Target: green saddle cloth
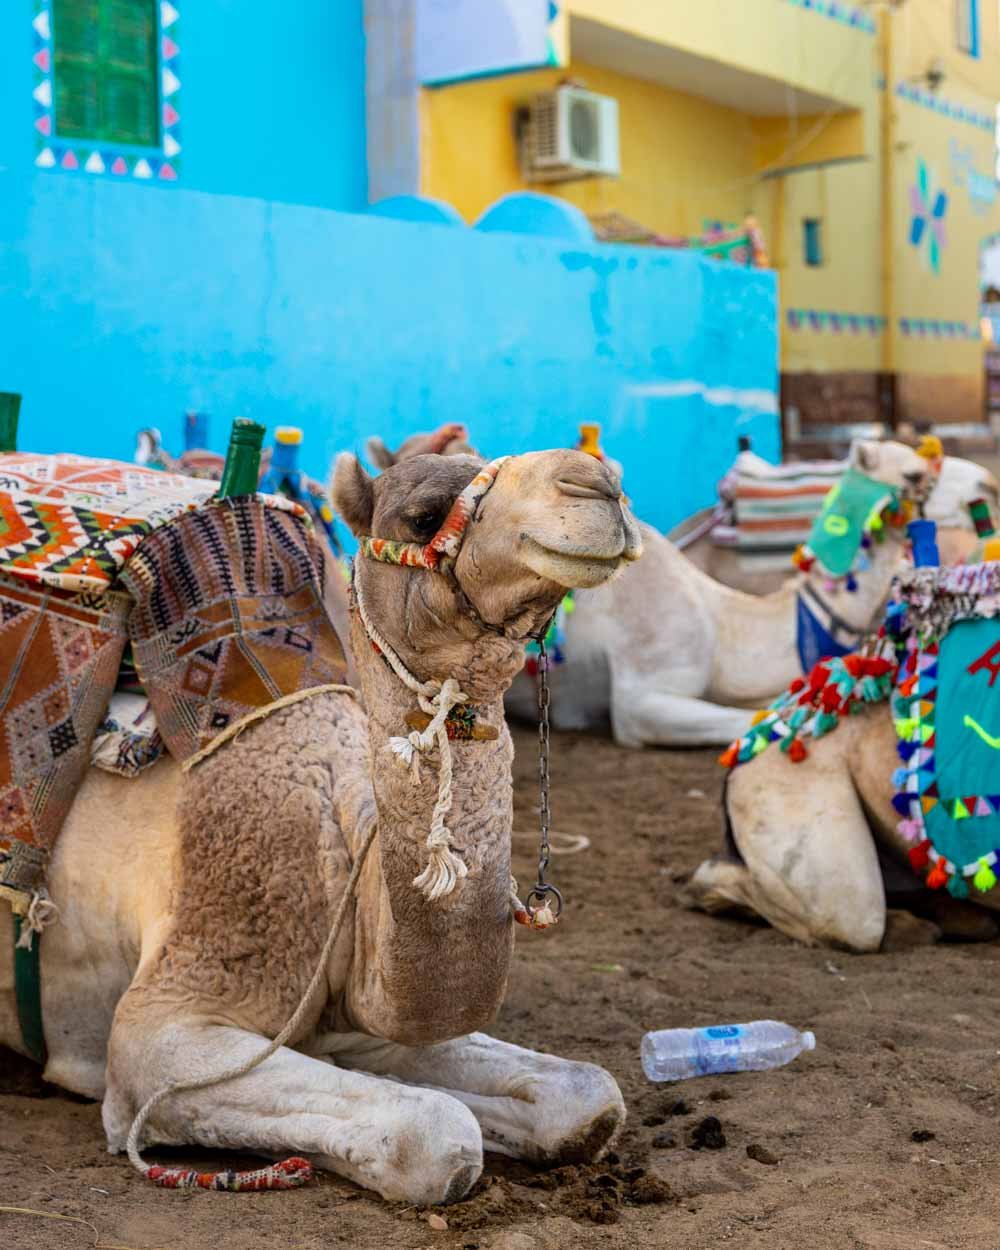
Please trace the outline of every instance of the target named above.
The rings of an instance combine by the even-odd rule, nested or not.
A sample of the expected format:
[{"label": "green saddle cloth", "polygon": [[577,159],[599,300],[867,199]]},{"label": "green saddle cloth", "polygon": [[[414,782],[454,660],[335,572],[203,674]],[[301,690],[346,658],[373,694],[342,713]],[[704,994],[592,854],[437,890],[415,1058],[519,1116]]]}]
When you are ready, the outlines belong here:
[{"label": "green saddle cloth", "polygon": [[924,822],[926,834],[937,852],[951,862],[957,872],[972,876],[981,860],[1000,848],[1000,618],[962,621],[954,624],[941,642],[937,668],[937,684],[933,699],[933,756],[925,763],[929,787],[936,787],[936,802],[925,802]]}]

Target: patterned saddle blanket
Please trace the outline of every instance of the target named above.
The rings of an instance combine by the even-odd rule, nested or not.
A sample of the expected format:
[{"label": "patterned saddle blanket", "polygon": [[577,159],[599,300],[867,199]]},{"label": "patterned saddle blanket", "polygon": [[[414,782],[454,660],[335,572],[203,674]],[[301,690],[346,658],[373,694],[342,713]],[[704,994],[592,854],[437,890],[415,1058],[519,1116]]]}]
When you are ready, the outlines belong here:
[{"label": "patterned saddle blanket", "polygon": [[712,540],[719,546],[733,547],[746,552],[791,552],[808,539],[813,524],[822,509],[826,495],[842,478],[846,465],[839,461],[819,461],[773,465],[750,451],[739,454],[731,469],[719,484],[720,498],[725,515],[712,529]]},{"label": "patterned saddle blanket", "polygon": [[[18,909],[41,888],[49,856],[93,752],[127,773],[161,746],[180,762],[189,761],[271,703],[345,681],[344,651],[323,605],[324,562],[311,524],[299,504],[267,494],[216,501],[217,484],[107,460],[11,453],[0,456],[0,892]],[[120,683],[143,689],[153,716],[111,697]]]}]

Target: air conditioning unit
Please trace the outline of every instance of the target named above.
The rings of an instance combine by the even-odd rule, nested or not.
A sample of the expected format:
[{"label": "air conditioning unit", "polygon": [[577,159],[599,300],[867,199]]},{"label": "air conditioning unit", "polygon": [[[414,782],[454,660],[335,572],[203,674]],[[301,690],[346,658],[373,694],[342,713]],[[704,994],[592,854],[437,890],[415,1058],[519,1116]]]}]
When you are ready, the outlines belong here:
[{"label": "air conditioning unit", "polygon": [[536,96],[531,105],[524,152],[527,177],[534,181],[563,181],[592,176],[616,176],[620,174],[618,101],[575,86],[564,86]]}]

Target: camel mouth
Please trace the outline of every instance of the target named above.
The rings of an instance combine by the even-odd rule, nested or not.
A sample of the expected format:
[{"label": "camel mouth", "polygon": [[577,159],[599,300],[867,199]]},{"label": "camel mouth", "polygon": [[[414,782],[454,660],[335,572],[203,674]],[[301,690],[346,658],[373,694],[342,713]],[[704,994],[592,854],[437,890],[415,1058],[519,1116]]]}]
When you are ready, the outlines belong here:
[{"label": "camel mouth", "polygon": [[520,557],[522,562],[535,573],[568,589],[588,589],[597,587],[609,581],[630,561],[638,558],[638,552],[622,539],[617,554],[579,550],[562,550],[545,544],[527,534],[522,534]]}]

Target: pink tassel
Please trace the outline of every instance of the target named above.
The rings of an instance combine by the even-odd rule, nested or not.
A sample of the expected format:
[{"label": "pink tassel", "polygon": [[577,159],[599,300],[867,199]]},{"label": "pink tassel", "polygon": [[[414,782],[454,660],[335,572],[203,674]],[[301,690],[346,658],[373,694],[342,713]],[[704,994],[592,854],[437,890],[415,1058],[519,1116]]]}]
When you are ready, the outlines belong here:
[{"label": "pink tassel", "polygon": [[897,830],[902,837],[910,842],[915,842],[921,834],[921,825],[916,819],[908,818],[898,822],[897,826]]}]

